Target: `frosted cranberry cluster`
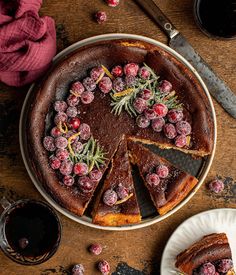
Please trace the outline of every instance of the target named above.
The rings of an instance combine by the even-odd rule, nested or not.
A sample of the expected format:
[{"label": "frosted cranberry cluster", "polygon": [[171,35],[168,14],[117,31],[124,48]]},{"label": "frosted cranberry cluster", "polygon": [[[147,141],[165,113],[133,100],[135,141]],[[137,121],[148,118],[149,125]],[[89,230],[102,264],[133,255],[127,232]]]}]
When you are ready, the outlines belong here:
[{"label": "frosted cranberry cluster", "polygon": [[153,188],[154,188],[158,187],[161,180],[167,178],[169,174],[169,168],[165,165],[161,164],[159,165],[153,169],[155,171],[152,171],[146,175],[146,182]]},{"label": "frosted cranberry cluster", "polygon": [[207,262],[205,263],[196,270],[194,271],[194,275],[224,275],[228,274],[233,267],[233,263],[231,259],[221,259],[221,260],[211,263],[212,262]]}]

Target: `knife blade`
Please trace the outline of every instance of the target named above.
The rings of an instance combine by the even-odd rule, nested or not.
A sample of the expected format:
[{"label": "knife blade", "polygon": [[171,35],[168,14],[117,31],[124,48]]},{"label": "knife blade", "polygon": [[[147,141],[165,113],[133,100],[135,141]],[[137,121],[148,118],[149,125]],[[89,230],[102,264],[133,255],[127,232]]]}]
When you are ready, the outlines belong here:
[{"label": "knife blade", "polygon": [[190,44],[186,39],[174,26],[171,22],[164,14],[156,4],[153,0],[135,0],[147,13],[162,29],[169,38],[169,46],[182,55],[185,59],[189,61],[197,71],[207,86],[210,93],[229,114],[236,119],[236,96],[223,80],[218,77],[218,76],[204,60]]}]

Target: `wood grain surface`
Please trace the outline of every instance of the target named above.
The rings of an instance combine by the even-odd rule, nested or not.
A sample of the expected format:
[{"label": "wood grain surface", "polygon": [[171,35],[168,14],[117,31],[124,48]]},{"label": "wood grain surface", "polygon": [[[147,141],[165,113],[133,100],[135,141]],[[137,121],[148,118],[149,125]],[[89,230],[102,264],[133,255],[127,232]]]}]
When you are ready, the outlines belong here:
[{"label": "wood grain surface", "polygon": [[[161,257],[166,242],[178,225],[190,216],[205,210],[224,207],[236,207],[236,120],[232,119],[214,100],[218,125],[218,138],[215,158],[206,182],[218,175],[225,180],[226,186],[224,193],[216,195],[211,194],[204,184],[191,201],[175,214],[162,222],[143,229],[126,232],[108,232],[89,228],[78,224],[59,214],[63,228],[62,241],[58,251],[49,261],[38,266],[25,267],[12,262],[0,251],[0,275],[26,275],[30,274],[41,275],[70,274],[70,267],[76,263],[84,263],[87,275],[100,274],[95,270],[96,262],[102,258],[108,260],[111,264],[113,274],[153,274],[158,275]],[[119,32],[143,35],[167,43],[167,39],[160,29],[153,23],[132,0],[121,0],[121,4],[116,8],[109,8],[103,0],[45,0],[39,14],[52,16],[56,20],[58,52],[69,45],[79,40],[99,34]],[[0,197],[4,195],[10,198],[29,198],[42,199],[28,176],[21,157],[18,139],[18,127],[20,112],[28,87],[18,88],[10,88],[0,83]],[[202,56],[236,93],[236,40],[226,41],[213,40],[207,37],[198,29],[193,20],[192,9],[192,0],[155,0],[159,6]],[[94,242],[99,242],[106,246],[101,256],[91,256],[87,251],[88,245]],[[102,25],[97,24],[93,19],[93,14],[98,10],[107,11],[108,21]]]}]

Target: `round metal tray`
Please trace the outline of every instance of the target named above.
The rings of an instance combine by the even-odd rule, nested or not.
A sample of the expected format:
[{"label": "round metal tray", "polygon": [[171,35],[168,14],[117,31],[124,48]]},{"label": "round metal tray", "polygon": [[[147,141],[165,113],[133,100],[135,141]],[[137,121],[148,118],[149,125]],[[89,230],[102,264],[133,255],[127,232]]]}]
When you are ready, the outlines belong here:
[{"label": "round metal tray", "polygon": [[135,185],[142,216],[142,222],[138,224],[115,227],[106,227],[93,224],[90,216],[86,212],[84,216],[80,217],[70,212],[58,204],[44,188],[41,182],[39,181],[32,168],[29,161],[30,157],[27,150],[25,134],[26,136],[26,126],[27,112],[30,105],[30,94],[33,89],[34,85],[31,86],[25,99],[22,109],[20,120],[19,131],[20,147],[24,164],[31,179],[37,189],[46,200],[49,203],[57,210],[71,219],[87,226],[99,229],[117,231],[138,229],[161,221],[165,219],[177,211],[189,201],[201,186],[211,166],[215,152],[217,132],[216,127],[216,119],[214,107],[209,93],[206,86],[201,78],[194,68],[179,54],[164,44],[152,39],[142,36],[127,34],[106,34],[89,38],[75,43],[58,54],[54,59],[54,65],[57,63],[67,55],[81,47],[102,41],[120,39],[133,39],[147,42],[159,47],[170,53],[183,64],[191,70],[192,74],[196,77],[203,88],[208,98],[214,122],[214,144],[212,154],[202,159],[193,159],[191,156],[175,150],[161,150],[154,146],[150,146],[151,150],[166,158],[186,171],[198,178],[199,182],[187,197],[173,209],[161,217],[157,212],[152,204],[149,196],[136,173],[134,175],[134,181],[140,183]]}]

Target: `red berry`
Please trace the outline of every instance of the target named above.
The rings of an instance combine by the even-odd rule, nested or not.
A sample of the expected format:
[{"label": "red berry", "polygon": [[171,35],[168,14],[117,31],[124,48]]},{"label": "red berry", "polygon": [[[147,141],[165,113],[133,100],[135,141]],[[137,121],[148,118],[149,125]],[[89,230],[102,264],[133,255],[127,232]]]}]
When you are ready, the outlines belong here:
[{"label": "red berry", "polygon": [[167,166],[165,165],[161,165],[163,164],[159,165],[156,169],[156,172],[159,177],[162,178],[166,178],[169,174],[169,170]]},{"label": "red berry", "polygon": [[108,275],[110,271],[110,266],[108,262],[104,260],[103,260],[99,262],[98,267],[99,271],[104,275]]},{"label": "red berry", "polygon": [[81,95],[84,91],[85,89],[83,85],[80,81],[77,81],[73,83],[71,87],[71,91],[76,94],[79,95]]},{"label": "red berry", "polygon": [[94,187],[94,184],[92,180],[87,176],[81,176],[83,177],[79,177],[78,184],[78,185],[80,189],[83,193],[91,193],[89,192],[93,191]]},{"label": "red berry", "polygon": [[131,87],[135,85],[137,82],[137,78],[135,76],[129,75],[125,77],[125,82],[127,87]]},{"label": "red berry", "polygon": [[233,267],[233,263],[231,259],[224,259],[220,260],[217,266],[217,271],[222,272],[220,273],[227,274]]},{"label": "red berry", "polygon": [[129,195],[129,191],[126,187],[121,184],[120,183],[116,189],[116,192],[119,198],[119,199],[123,199],[127,197]]},{"label": "red berry", "polygon": [[123,74],[123,70],[122,66],[118,65],[114,67],[113,68],[111,72],[112,75],[117,78],[117,77],[121,77]]},{"label": "red berry", "polygon": [[138,127],[143,128],[147,128],[150,124],[150,120],[148,120],[145,116],[141,115],[139,115],[136,120],[136,122],[138,126]]},{"label": "red berry", "polygon": [[59,168],[61,164],[61,161],[56,157],[54,156],[50,158],[50,167],[54,170],[59,169]]},{"label": "red berry", "polygon": [[23,237],[24,238],[19,239],[18,243],[20,248],[23,249],[25,249],[29,244],[29,240],[27,238]]},{"label": "red berry", "polygon": [[150,72],[146,67],[142,67],[139,69],[139,73],[138,73],[141,78],[145,80],[149,79],[150,77]]},{"label": "red berry", "polygon": [[51,152],[56,150],[55,142],[53,137],[49,136],[45,136],[47,137],[44,137],[43,143],[44,147],[46,150]]},{"label": "red berry", "polygon": [[75,118],[71,118],[69,121],[69,123],[70,127],[74,129],[74,130],[78,129],[80,125],[80,121],[78,117],[73,117]]},{"label": "red berry", "polygon": [[117,198],[117,193],[113,190],[111,189],[109,189],[105,191],[103,195],[103,200],[104,204],[109,205],[107,206],[111,206],[115,205],[116,201],[117,203],[118,196]]},{"label": "red berry", "polygon": [[67,108],[66,113],[68,117],[76,117],[77,113],[78,115],[77,109],[78,108],[74,107],[71,106]]},{"label": "red berry", "polygon": [[102,67],[95,67],[91,70],[90,75],[90,77],[95,81],[97,81],[99,77],[103,74],[104,74],[104,69],[103,71]]},{"label": "red berry", "polygon": [[102,172],[101,171],[97,169],[93,169],[89,174],[90,179],[94,181],[99,181],[102,177]]},{"label": "red berry", "polygon": [[149,89],[145,89],[140,93],[140,97],[144,99],[144,100],[148,100],[152,98],[153,96],[152,91],[148,90]]},{"label": "red berry", "polygon": [[113,82],[113,88],[117,91],[115,92],[120,92],[124,90],[125,90],[125,83],[123,79],[119,77],[117,77]]},{"label": "red berry", "polygon": [[94,94],[93,92],[85,91],[86,92],[82,93],[81,98],[81,102],[84,104],[90,104],[94,99]]},{"label": "red berry", "polygon": [[87,91],[91,92],[95,90],[96,89],[96,85],[95,81],[91,78],[90,77],[86,77],[83,81],[83,84]]},{"label": "red berry", "polygon": [[51,136],[55,138],[56,137],[58,137],[62,135],[61,131],[56,127],[54,127],[51,129],[51,133],[50,131]]},{"label": "red berry", "polygon": [[101,24],[105,22],[106,20],[107,22],[107,16],[106,12],[102,11],[98,11],[97,13],[96,11],[95,18],[97,22],[97,23]]},{"label": "red berry", "polygon": [[136,111],[136,112],[140,114],[144,112],[144,111],[147,107],[147,102],[143,99],[138,97],[138,98],[135,99],[133,103],[133,106]]},{"label": "red berry", "polygon": [[153,187],[153,188],[158,186],[160,182],[160,179],[158,175],[154,173],[149,173],[151,174],[147,174],[146,179],[147,183],[152,187]]},{"label": "red berry", "polygon": [[72,275],[84,275],[85,271],[85,269],[83,265],[81,264],[77,264],[73,267],[72,271]]},{"label": "red berry", "polygon": [[81,139],[84,140],[88,140],[90,138],[91,134],[90,126],[88,124],[84,123],[82,123],[79,128],[80,136]]},{"label": "red berry", "polygon": [[89,250],[92,254],[96,255],[100,255],[102,251],[103,248],[102,247],[100,244],[97,243],[95,244],[90,245]]},{"label": "red berry", "polygon": [[174,125],[169,123],[168,123],[164,125],[164,134],[165,134],[167,138],[172,139],[174,139],[176,137],[177,133]]},{"label": "red berry", "polygon": [[60,136],[61,137],[57,137],[55,140],[55,146],[60,149],[62,149],[66,148],[68,144],[68,140],[64,137]]},{"label": "red berry", "polygon": [[144,110],[144,114],[147,119],[152,120],[156,118],[156,112],[152,109],[148,108]]},{"label": "red berry", "polygon": [[68,159],[66,160],[64,160],[61,164],[60,169],[59,169],[62,175],[70,175],[72,173],[73,167],[73,163]]},{"label": "red berry", "polygon": [[224,189],[224,182],[218,179],[214,179],[216,180],[211,181],[208,186],[210,190],[211,191],[215,193],[219,193],[223,191]]},{"label": "red berry", "polygon": [[183,118],[183,111],[181,110],[173,109],[169,111],[168,110],[167,117],[169,121],[169,122],[173,123],[177,123],[177,122],[182,120]]},{"label": "red berry", "polygon": [[125,65],[124,68],[124,72],[126,76],[135,76],[133,77],[137,76],[139,69],[139,68],[138,64],[134,63],[129,63]]},{"label": "red berry", "polygon": [[199,271],[200,274],[205,275],[215,275],[216,269],[215,271],[215,266],[211,263],[209,262],[204,263],[200,268]]},{"label": "red berry", "polygon": [[152,120],[152,125],[151,123],[152,129],[156,132],[161,132],[165,124],[165,120],[162,118],[156,118]]},{"label": "red berry", "polygon": [[61,161],[68,159],[69,156],[69,152],[65,149],[57,149],[56,152],[56,157]]},{"label": "red berry", "polygon": [[74,173],[79,176],[83,176],[87,174],[88,172],[88,168],[87,164],[83,163],[76,163],[74,166]]},{"label": "red berry", "polygon": [[78,105],[79,101],[79,97],[72,94],[70,94],[67,99],[67,104],[72,107],[74,107]]},{"label": "red berry", "polygon": [[156,113],[157,117],[165,117],[168,112],[168,109],[166,105],[161,103],[158,103],[154,104],[152,108],[153,108],[153,109]]},{"label": "red berry", "polygon": [[161,81],[159,88],[160,92],[167,94],[168,93],[172,90],[172,85],[169,81],[165,80]]},{"label": "red berry", "polygon": [[65,101],[55,101],[54,106],[55,111],[60,112],[65,112],[66,108],[67,110],[67,105]]},{"label": "red berry", "polygon": [[176,130],[178,134],[185,135],[189,135],[191,132],[191,125],[186,121],[180,121],[176,123]]},{"label": "red berry", "polygon": [[54,118],[54,122],[57,126],[60,122],[63,123],[67,121],[67,117],[66,113],[62,112],[58,112],[55,116]]},{"label": "red berry", "polygon": [[178,135],[175,139],[175,145],[180,148],[181,148],[187,145],[187,139],[185,135]]},{"label": "red berry", "polygon": [[105,94],[110,92],[112,88],[112,82],[110,78],[108,77],[103,77],[99,83],[98,85],[100,90],[104,93],[105,93]]},{"label": "red berry", "polygon": [[77,141],[76,141],[72,144],[72,148],[75,154],[76,154],[80,153],[83,149],[83,144],[81,142]]},{"label": "red berry", "polygon": [[63,182],[66,186],[72,186],[74,183],[74,177],[70,176],[71,175],[66,175],[65,177],[64,175]]}]

